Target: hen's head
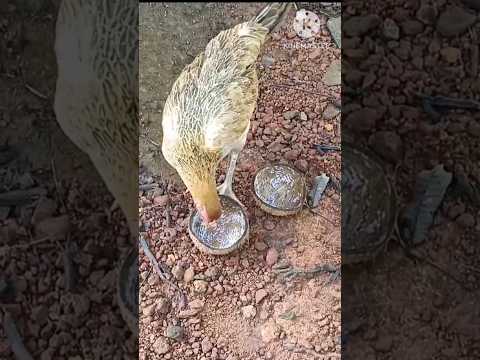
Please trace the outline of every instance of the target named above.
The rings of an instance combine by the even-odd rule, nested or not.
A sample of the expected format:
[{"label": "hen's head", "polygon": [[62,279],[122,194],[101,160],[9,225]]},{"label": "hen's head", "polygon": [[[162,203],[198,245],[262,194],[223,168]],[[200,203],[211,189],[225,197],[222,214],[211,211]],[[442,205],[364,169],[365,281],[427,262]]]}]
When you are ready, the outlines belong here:
[{"label": "hen's head", "polygon": [[221,215],[221,205],[216,186],[215,175],[219,159],[217,153],[207,152],[203,151],[197,148],[179,146],[172,148],[164,146],[162,150],[165,158],[176,170],[184,183],[191,194],[196,207],[204,222],[210,223],[218,219]]}]

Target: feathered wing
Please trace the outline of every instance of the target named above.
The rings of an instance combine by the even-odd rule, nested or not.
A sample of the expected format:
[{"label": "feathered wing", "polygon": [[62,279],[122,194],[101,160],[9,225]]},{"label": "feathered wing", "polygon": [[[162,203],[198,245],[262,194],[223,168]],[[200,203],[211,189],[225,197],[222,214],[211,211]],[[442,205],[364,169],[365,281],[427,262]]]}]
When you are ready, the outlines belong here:
[{"label": "feathered wing", "polygon": [[[268,32],[266,28],[248,23],[244,23],[221,33],[209,43],[205,51],[205,62],[203,66],[201,75],[207,80],[205,86],[209,87],[205,101],[205,105],[209,110],[205,115],[205,126],[204,139],[206,148],[214,151],[221,150],[225,152],[242,138],[248,130],[251,116],[254,110],[258,94],[258,86],[255,68],[255,62],[259,54],[262,45]],[[214,87],[224,87],[224,92],[222,98],[215,96]],[[210,76],[210,82],[206,78],[214,72],[216,76]]]},{"label": "feathered wing", "polygon": [[58,74],[54,106],[57,119],[63,130],[76,145],[89,155],[108,188],[117,200],[128,219],[132,230],[139,228],[137,222],[138,210],[131,211],[136,208],[137,198],[138,176],[130,169],[138,167],[138,78],[132,75],[138,59],[137,27],[138,23],[138,5],[128,0],[120,0],[113,2],[106,0],[63,0],[57,20],[55,49],[58,67]]}]

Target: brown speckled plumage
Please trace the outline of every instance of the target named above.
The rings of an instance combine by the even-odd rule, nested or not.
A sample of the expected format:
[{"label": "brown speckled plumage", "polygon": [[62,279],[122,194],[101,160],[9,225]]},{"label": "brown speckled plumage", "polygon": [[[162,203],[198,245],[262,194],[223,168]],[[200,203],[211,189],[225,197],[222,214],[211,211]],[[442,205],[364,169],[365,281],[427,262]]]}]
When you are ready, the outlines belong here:
[{"label": "brown speckled plumage", "polygon": [[63,130],[79,148],[88,154],[111,192],[127,217],[131,231],[138,229],[138,173],[134,170],[138,169],[138,3],[130,0],[64,0],[61,4],[57,20],[55,49],[57,58],[58,74],[55,98],[55,110],[57,119]]},{"label": "brown speckled plumage", "polygon": [[174,84],[165,105],[163,113],[163,136],[162,149],[164,157],[178,172],[194,197],[207,190],[211,192],[210,197],[199,201],[218,201],[218,195],[210,188],[215,185],[215,172],[219,161],[234,151],[239,151],[243,148],[250,125],[250,119],[254,111],[258,94],[258,81],[255,66],[255,62],[268,33],[279,21],[288,8],[287,4],[272,3],[254,19],[222,32],[209,42],[204,52],[198,55],[193,62],[184,69]]}]

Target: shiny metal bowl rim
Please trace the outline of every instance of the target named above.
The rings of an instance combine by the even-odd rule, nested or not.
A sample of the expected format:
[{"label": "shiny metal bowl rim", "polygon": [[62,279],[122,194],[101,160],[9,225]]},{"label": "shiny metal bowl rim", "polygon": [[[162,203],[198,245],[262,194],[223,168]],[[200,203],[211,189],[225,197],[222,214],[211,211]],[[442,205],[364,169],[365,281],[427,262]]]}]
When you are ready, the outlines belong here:
[{"label": "shiny metal bowl rim", "polygon": [[[260,204],[268,209],[289,212],[298,212],[303,208],[305,200],[306,194],[306,186],[305,175],[295,167],[291,165],[279,162],[273,162],[275,163],[270,163],[263,166],[256,172],[252,180],[252,189],[255,197]],[[303,184],[303,192],[302,196],[303,200],[299,206],[290,209],[275,207],[267,203],[260,198],[256,192],[255,185],[255,181],[259,173],[264,169],[270,167],[274,167],[279,166],[286,167],[291,169],[301,177]]]}]

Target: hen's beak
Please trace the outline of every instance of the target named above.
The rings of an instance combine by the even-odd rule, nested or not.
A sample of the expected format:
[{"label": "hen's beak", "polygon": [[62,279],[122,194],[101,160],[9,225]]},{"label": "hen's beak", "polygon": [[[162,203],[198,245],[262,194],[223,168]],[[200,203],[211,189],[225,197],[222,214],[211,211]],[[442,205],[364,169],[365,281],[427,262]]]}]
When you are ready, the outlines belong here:
[{"label": "hen's beak", "polygon": [[197,206],[197,209],[204,222],[208,224],[215,222],[216,220],[220,218],[221,214],[221,209],[219,208],[208,209],[206,206]]}]

